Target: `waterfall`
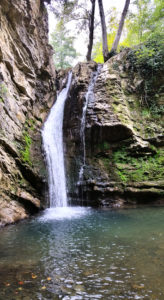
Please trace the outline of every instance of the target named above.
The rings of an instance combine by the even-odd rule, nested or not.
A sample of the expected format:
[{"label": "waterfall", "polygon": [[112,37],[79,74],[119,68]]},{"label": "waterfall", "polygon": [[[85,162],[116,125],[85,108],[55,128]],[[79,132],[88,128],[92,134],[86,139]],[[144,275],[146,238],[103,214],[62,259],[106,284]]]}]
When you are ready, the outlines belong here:
[{"label": "waterfall", "polygon": [[65,102],[67,98],[70,86],[71,85],[72,73],[70,72],[68,76],[67,86],[60,92],[55,103],[52,108],[46,121],[43,128],[42,133],[43,145],[45,153],[47,165],[48,173],[49,196],[50,202],[50,207],[66,207],[67,205],[66,181],[65,174],[64,162],[63,139],[63,119]]},{"label": "waterfall", "polygon": [[86,153],[85,136],[86,116],[87,109],[89,102],[94,102],[94,87],[98,76],[102,67],[102,65],[98,65],[97,70],[94,72],[93,72],[91,80],[88,87],[88,90],[85,96],[85,102],[83,108],[81,122],[80,134],[82,149],[82,156],[83,156],[82,160],[82,164],[80,168],[79,175],[78,185],[80,185],[82,182],[83,178],[84,168],[86,164]]}]

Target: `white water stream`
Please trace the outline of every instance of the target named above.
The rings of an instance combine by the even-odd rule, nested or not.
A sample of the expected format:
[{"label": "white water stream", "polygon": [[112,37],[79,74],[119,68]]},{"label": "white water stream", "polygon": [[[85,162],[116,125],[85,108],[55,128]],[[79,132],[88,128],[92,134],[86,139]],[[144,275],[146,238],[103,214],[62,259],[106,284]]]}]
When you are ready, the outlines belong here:
[{"label": "white water stream", "polygon": [[93,102],[94,100],[94,87],[98,76],[102,67],[102,65],[98,65],[97,71],[93,72],[91,80],[88,87],[88,90],[85,96],[85,102],[83,108],[81,122],[81,126],[80,133],[82,150],[83,156],[82,160],[82,164],[80,168],[79,175],[79,177],[78,184],[82,183],[84,170],[86,163],[86,148],[85,135],[86,119],[86,115],[87,109],[89,102]]},{"label": "white water stream", "polygon": [[60,92],[55,103],[51,109],[50,113],[45,123],[42,131],[43,145],[46,157],[48,173],[49,196],[50,202],[50,207],[66,207],[67,205],[66,181],[65,174],[64,160],[63,141],[63,119],[65,102],[67,98],[70,86],[71,85],[72,73],[69,73],[66,87]]}]

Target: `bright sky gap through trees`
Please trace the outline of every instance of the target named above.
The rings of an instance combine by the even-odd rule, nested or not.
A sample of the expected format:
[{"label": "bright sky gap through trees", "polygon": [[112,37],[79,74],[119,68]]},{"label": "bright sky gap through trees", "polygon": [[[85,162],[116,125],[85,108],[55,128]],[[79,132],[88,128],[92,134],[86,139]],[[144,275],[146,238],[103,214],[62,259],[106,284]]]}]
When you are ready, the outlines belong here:
[{"label": "bright sky gap through trees", "polygon": [[[121,47],[132,47],[153,38],[162,42],[163,41],[164,27],[164,2],[161,0],[127,0],[115,1],[113,7],[110,1],[102,0],[91,1],[81,0],[74,1],[68,0],[66,6],[63,0],[56,1],[52,0],[51,9],[55,11],[55,15],[51,12],[49,13],[50,35],[50,41],[54,48],[56,55],[63,43],[64,49],[70,48],[70,62],[69,66],[73,66],[79,61],[86,61],[86,54],[87,56],[87,60],[93,59],[98,63],[102,63],[115,53],[120,51]],[[90,28],[90,20],[91,8],[94,1],[96,4],[96,9],[94,21],[94,38],[93,43],[92,56],[88,59],[87,50],[91,41]],[[61,27],[55,24],[58,24],[63,26],[65,36],[61,43],[56,39],[57,35],[59,36],[63,34],[59,29]],[[104,28],[106,22],[105,36],[103,33],[103,47],[102,44],[102,32],[101,27]],[[103,11],[104,6],[105,19],[101,12],[100,16],[98,11]],[[102,53],[105,53],[103,49],[106,49],[106,54],[103,59]],[[56,64],[58,58],[54,54],[55,62]],[[54,47],[56,43],[61,45],[60,47]],[[121,22],[123,22],[123,32],[121,28]],[[53,39],[51,34],[52,30],[54,32]],[[69,52],[67,56],[63,56],[69,59]],[[114,42],[118,45],[114,47]],[[124,13],[127,6],[126,12],[129,14]],[[66,41],[67,45],[63,42]],[[59,68],[59,65],[55,67]]]},{"label": "bright sky gap through trees", "polygon": [[[79,60],[84,60],[86,55],[87,45],[87,40],[88,36],[83,32],[82,31],[78,37],[76,35],[76,41],[75,39],[74,45],[76,50],[80,55],[76,61],[75,59],[75,65],[78,59]],[[103,0],[104,8],[105,11],[107,11],[111,8],[115,6],[120,14],[122,10],[125,2],[125,0],[115,0],[114,2],[109,0]],[[51,35],[54,30],[57,23],[57,21],[54,16],[54,15],[50,10],[49,12],[49,37],[51,37]],[[98,36],[101,37],[101,27],[99,24],[98,29],[95,30],[95,36]],[[67,25],[67,28],[71,30],[72,31],[74,31],[74,27],[75,25],[73,21]],[[95,16],[99,21],[99,14],[97,1],[96,2]],[[84,44],[86,45],[86,49],[85,50]],[[96,41],[96,37],[95,38]]]}]

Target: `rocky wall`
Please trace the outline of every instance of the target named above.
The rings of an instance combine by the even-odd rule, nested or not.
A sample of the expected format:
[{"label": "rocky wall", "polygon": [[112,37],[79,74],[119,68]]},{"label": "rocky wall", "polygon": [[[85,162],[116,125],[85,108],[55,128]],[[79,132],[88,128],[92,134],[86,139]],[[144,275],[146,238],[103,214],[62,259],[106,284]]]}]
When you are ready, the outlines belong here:
[{"label": "rocky wall", "polygon": [[52,60],[52,50],[48,43],[48,20],[46,8],[43,0],[2,0],[0,3],[0,225],[11,223],[24,218],[36,212],[44,206],[45,192],[45,168],[41,152],[41,135],[40,130],[44,120],[54,100],[54,90],[55,72]]},{"label": "rocky wall", "polygon": [[[94,90],[94,100],[90,101],[87,108],[85,138],[86,144],[86,165],[84,168],[83,182],[78,182],[80,168],[82,161],[82,157],[80,133],[82,110],[85,100],[85,96],[92,73],[96,69],[96,64],[78,64],[73,70],[73,81],[69,99],[66,104],[64,126],[65,154],[67,181],[70,202],[88,205],[92,205],[120,206],[126,203],[150,203],[154,201],[159,202],[163,201],[164,196],[164,160],[163,156],[164,152],[163,127],[163,116],[159,113],[155,114],[150,109],[143,101],[145,91],[143,87],[145,81],[132,69],[128,58],[129,50],[125,50],[104,64],[97,79]],[[158,85],[158,99],[162,99],[162,89],[160,90]],[[157,90],[153,96],[156,97]]]}]

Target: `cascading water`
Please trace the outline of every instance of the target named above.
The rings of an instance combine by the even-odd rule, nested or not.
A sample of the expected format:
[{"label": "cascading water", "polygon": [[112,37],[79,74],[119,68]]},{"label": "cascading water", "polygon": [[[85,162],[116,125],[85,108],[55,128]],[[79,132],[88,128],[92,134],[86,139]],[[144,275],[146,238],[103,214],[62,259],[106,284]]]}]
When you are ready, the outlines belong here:
[{"label": "cascading water", "polygon": [[66,181],[65,176],[64,160],[63,141],[63,118],[65,102],[67,98],[70,86],[71,85],[72,73],[69,73],[66,87],[62,90],[58,96],[56,101],[52,108],[48,117],[45,123],[42,131],[43,145],[46,157],[48,173],[49,196],[50,202],[50,207],[67,207]]},{"label": "cascading water", "polygon": [[86,163],[86,153],[85,136],[86,116],[87,109],[89,102],[94,102],[94,87],[98,76],[102,67],[102,65],[98,65],[97,71],[93,72],[91,80],[88,87],[88,90],[85,96],[85,103],[83,107],[81,122],[80,136],[81,140],[82,156],[83,156],[82,160],[82,164],[80,168],[79,175],[78,185],[80,185],[81,184],[83,180],[83,176],[84,170]]}]

